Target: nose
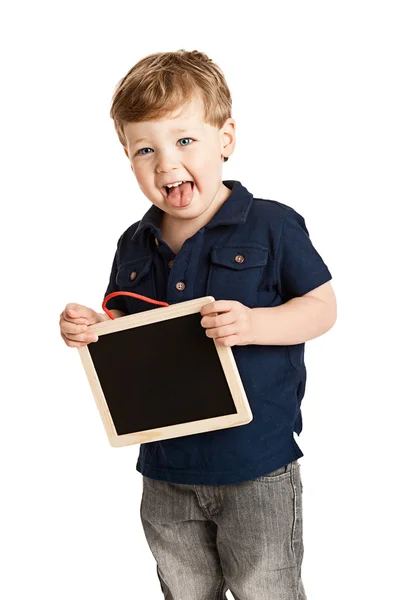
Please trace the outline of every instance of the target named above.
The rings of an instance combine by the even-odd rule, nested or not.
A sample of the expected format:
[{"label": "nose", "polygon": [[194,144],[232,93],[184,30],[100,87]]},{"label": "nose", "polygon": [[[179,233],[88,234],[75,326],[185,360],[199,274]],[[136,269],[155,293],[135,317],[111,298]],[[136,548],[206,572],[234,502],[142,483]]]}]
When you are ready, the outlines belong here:
[{"label": "nose", "polygon": [[174,158],[171,153],[161,151],[159,154],[156,169],[157,173],[166,173],[174,170],[180,168],[177,162]]}]

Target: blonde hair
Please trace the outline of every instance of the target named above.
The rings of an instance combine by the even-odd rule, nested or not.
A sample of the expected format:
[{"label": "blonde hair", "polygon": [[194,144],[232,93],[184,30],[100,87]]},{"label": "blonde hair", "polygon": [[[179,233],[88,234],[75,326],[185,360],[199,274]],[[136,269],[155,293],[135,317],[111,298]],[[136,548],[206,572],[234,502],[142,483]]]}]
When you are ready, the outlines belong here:
[{"label": "blonde hair", "polygon": [[[123,128],[125,123],[160,119],[181,107],[198,94],[203,101],[205,122],[220,129],[227,119],[231,117],[232,107],[231,95],[222,71],[207,55],[196,50],[186,51],[182,49],[174,52],[160,52],[149,55],[137,62],[119,82],[113,95],[110,113],[121,144],[126,147],[127,143]],[[229,157],[224,157],[225,163]]]}]

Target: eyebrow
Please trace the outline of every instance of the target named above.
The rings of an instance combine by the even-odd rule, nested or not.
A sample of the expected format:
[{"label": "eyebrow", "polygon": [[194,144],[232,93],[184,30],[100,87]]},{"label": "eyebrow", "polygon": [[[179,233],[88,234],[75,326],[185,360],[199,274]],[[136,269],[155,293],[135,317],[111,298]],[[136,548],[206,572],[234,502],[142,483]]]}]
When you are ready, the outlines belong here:
[{"label": "eyebrow", "polygon": [[[186,129],[179,128],[172,130],[171,133],[182,133],[190,131],[198,131],[201,129],[199,128],[191,127],[193,128],[184,128]],[[143,141],[149,140],[149,138],[140,138],[136,140],[133,140],[133,145],[135,145]]]}]

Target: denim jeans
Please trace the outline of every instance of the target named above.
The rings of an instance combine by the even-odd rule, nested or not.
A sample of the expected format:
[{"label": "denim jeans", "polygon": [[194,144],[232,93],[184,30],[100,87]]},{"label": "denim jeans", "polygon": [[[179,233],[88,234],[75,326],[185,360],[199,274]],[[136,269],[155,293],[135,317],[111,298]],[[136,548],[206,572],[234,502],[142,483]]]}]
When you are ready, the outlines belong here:
[{"label": "denim jeans", "polygon": [[230,590],[235,600],[307,600],[301,578],[301,567],[303,556],[302,486],[299,462],[295,461],[259,478],[237,484],[216,486],[175,484],[143,477],[143,491],[140,513],[146,539],[157,564],[157,573],[165,600],[226,600],[225,591]]}]

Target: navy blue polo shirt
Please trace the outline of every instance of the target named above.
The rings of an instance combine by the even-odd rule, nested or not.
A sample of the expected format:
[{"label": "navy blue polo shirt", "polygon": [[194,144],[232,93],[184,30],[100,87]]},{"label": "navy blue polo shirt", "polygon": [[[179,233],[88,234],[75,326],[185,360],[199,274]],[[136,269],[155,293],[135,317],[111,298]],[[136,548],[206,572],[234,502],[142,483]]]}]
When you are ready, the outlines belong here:
[{"label": "navy blue polo shirt", "polygon": [[[133,223],[119,238],[106,294],[120,290],[129,291],[172,304],[210,295],[217,300],[236,300],[249,307],[275,307],[306,293],[332,279],[330,272],[311,242],[303,217],[290,207],[277,201],[256,198],[238,181],[229,180],[222,183],[233,191],[211,220],[185,241],[177,256],[163,240],[160,228],[161,210],[153,204],[140,222]],[[293,431],[299,435],[302,429],[301,404],[305,392],[306,374],[303,343],[294,345],[251,345],[231,347],[253,415],[253,420],[246,425],[141,444],[136,469],[144,476],[173,483],[219,485],[239,483],[265,475],[304,455],[293,437]],[[107,301],[107,306],[131,314],[159,307],[135,298],[120,296]],[[234,259],[239,253],[245,260],[237,263]]]}]

